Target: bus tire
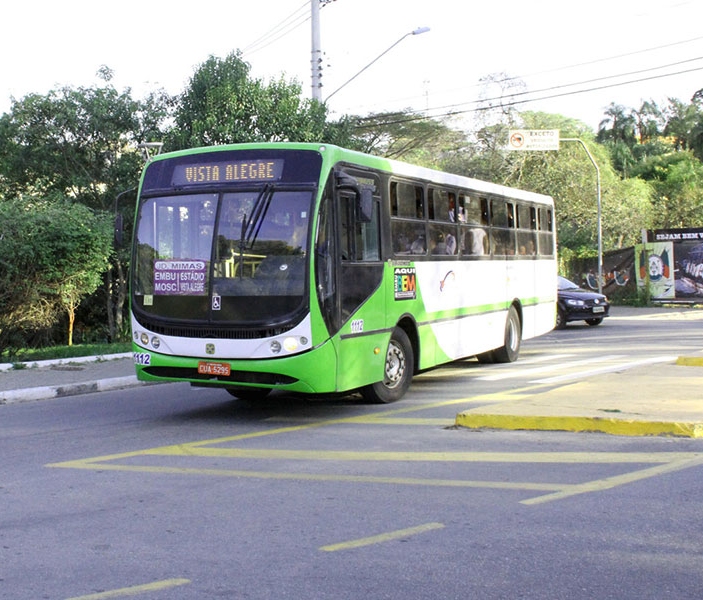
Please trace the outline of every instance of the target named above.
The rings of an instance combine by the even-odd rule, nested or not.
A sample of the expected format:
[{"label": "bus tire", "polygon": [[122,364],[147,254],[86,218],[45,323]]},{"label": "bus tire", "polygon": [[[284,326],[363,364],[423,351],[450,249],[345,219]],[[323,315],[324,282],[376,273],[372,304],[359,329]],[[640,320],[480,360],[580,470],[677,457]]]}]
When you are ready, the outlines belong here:
[{"label": "bus tire", "polygon": [[519,316],[515,307],[511,306],[508,312],[508,316],[506,321],[503,346],[494,350],[493,353],[495,361],[499,363],[505,363],[514,362],[518,358],[521,342],[521,325]]},{"label": "bus tire", "polygon": [[481,364],[492,364],[496,362],[495,356],[493,350],[476,355],[477,360]]},{"label": "bus tire", "polygon": [[387,348],[386,355],[383,380],[362,388],[361,393],[366,401],[376,403],[391,403],[400,400],[411,384],[414,367],[414,354],[412,345],[409,338],[403,329],[396,327],[393,331]]}]

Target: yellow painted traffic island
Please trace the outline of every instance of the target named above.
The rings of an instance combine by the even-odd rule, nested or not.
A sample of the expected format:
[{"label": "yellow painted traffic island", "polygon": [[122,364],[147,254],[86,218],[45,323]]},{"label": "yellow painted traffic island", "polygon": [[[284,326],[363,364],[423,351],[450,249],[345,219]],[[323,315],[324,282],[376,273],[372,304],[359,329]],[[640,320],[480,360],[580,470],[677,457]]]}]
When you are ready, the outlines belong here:
[{"label": "yellow painted traffic island", "polygon": [[502,395],[490,395],[480,400],[481,406],[456,414],[455,426],[477,429],[525,430],[593,432],[630,436],[673,436],[695,438],[703,438],[703,375],[682,366],[670,364],[654,369],[650,367],[601,375],[595,380],[587,380],[554,386],[536,384]]}]

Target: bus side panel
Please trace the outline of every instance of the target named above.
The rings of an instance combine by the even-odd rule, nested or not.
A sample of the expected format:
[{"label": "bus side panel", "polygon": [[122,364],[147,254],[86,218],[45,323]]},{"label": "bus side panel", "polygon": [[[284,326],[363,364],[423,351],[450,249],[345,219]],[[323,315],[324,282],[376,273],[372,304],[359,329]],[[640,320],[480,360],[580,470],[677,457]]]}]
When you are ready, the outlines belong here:
[{"label": "bus side panel", "polygon": [[519,259],[508,262],[508,279],[507,300],[519,298],[522,312],[522,339],[529,339],[547,332],[554,328],[556,295],[556,264],[553,259],[531,260]]},{"label": "bus side panel", "polygon": [[[506,273],[505,262],[475,261],[416,262],[418,285],[424,302],[425,312],[421,322],[428,323],[437,345],[431,353],[423,344],[421,369],[448,361],[473,355],[501,346],[503,342],[505,320],[509,303],[505,301]],[[423,333],[423,339],[427,341],[427,335]]]},{"label": "bus side panel", "polygon": [[556,309],[557,271],[556,262],[552,259],[534,261],[534,302],[523,307],[523,339],[529,339],[547,333],[555,327]]},{"label": "bus side panel", "polygon": [[339,341],[340,357],[337,374],[338,386],[337,392],[348,391],[383,380],[384,373],[386,350],[391,335],[386,332],[379,332],[371,335],[343,336]]}]

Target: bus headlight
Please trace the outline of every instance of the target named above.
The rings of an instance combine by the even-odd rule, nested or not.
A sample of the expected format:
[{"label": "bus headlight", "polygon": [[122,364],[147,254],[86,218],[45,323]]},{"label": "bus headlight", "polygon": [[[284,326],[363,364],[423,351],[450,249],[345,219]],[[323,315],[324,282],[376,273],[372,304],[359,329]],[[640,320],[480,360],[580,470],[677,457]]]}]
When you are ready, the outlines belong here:
[{"label": "bus headlight", "polygon": [[161,345],[161,341],[159,337],[153,336],[150,340],[148,332],[141,332],[141,333],[134,331],[134,341],[141,344],[142,346],[146,348],[150,346],[154,349],[158,349]]},{"label": "bus headlight", "polygon": [[270,344],[270,350],[273,354],[277,354],[280,353],[281,349],[281,344],[277,340],[273,340]]},{"label": "bus headlight", "polygon": [[288,352],[294,352],[298,347],[298,340],[293,337],[286,337],[283,343],[283,348]]}]

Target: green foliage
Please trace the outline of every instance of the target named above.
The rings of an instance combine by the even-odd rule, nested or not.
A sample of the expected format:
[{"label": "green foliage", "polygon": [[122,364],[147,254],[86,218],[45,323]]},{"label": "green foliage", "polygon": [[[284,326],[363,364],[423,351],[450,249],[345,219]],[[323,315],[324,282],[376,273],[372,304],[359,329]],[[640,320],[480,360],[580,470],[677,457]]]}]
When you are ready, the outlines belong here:
[{"label": "green foliage", "polygon": [[25,330],[50,325],[61,311],[72,315],[81,299],[94,292],[100,283],[102,273],[107,270],[112,238],[112,221],[81,204],[64,201],[26,198],[0,202],[0,352],[9,346]]},{"label": "green foliage", "polygon": [[317,101],[301,99],[301,86],[295,82],[287,82],[282,78],[267,84],[261,80],[250,78],[250,65],[241,59],[241,53],[233,52],[223,59],[212,56],[197,68],[187,88],[176,100],[175,125],[166,135],[166,148],[170,150],[217,144],[276,141],[321,141],[326,129],[326,107]]},{"label": "green foliage", "polygon": [[11,112],[0,119],[0,149],[6,157],[0,164],[0,180],[5,183],[5,195],[12,197],[27,193],[36,195],[57,194],[65,195],[94,208],[105,210],[111,208],[116,194],[123,189],[134,186],[143,163],[135,146],[142,138],[140,118],[144,106],[132,99],[128,92],[120,93],[110,86],[99,88],[73,88],[67,87],[49,92],[46,96],[31,94],[13,103]]},{"label": "green foliage", "polygon": [[[108,83],[112,73],[106,66],[98,73],[105,84],[99,87],[66,87],[51,91],[46,95],[31,94],[12,103],[11,111],[0,118],[0,196],[9,199],[65,197],[98,211],[113,211],[116,197],[124,190],[135,188],[144,162],[137,147],[140,142],[158,140],[168,113],[169,100],[161,93],[153,93],[142,101],[133,100],[129,90],[120,93]],[[126,295],[126,252],[113,254],[112,268],[106,276],[106,293],[108,300],[101,303],[102,321],[109,324],[112,340],[122,328]],[[85,287],[86,281],[74,282],[75,276],[64,285],[63,296],[66,307],[73,306]],[[132,209],[123,211],[127,232],[131,229]],[[43,326],[43,319],[37,319],[36,326]]]},{"label": "green foliage", "polygon": [[653,227],[660,228],[695,227],[703,227],[703,165],[694,155],[692,151],[675,151],[671,147],[668,152],[648,157],[639,163],[636,170],[639,180],[644,180],[650,183],[653,190],[651,208],[653,219]]}]

